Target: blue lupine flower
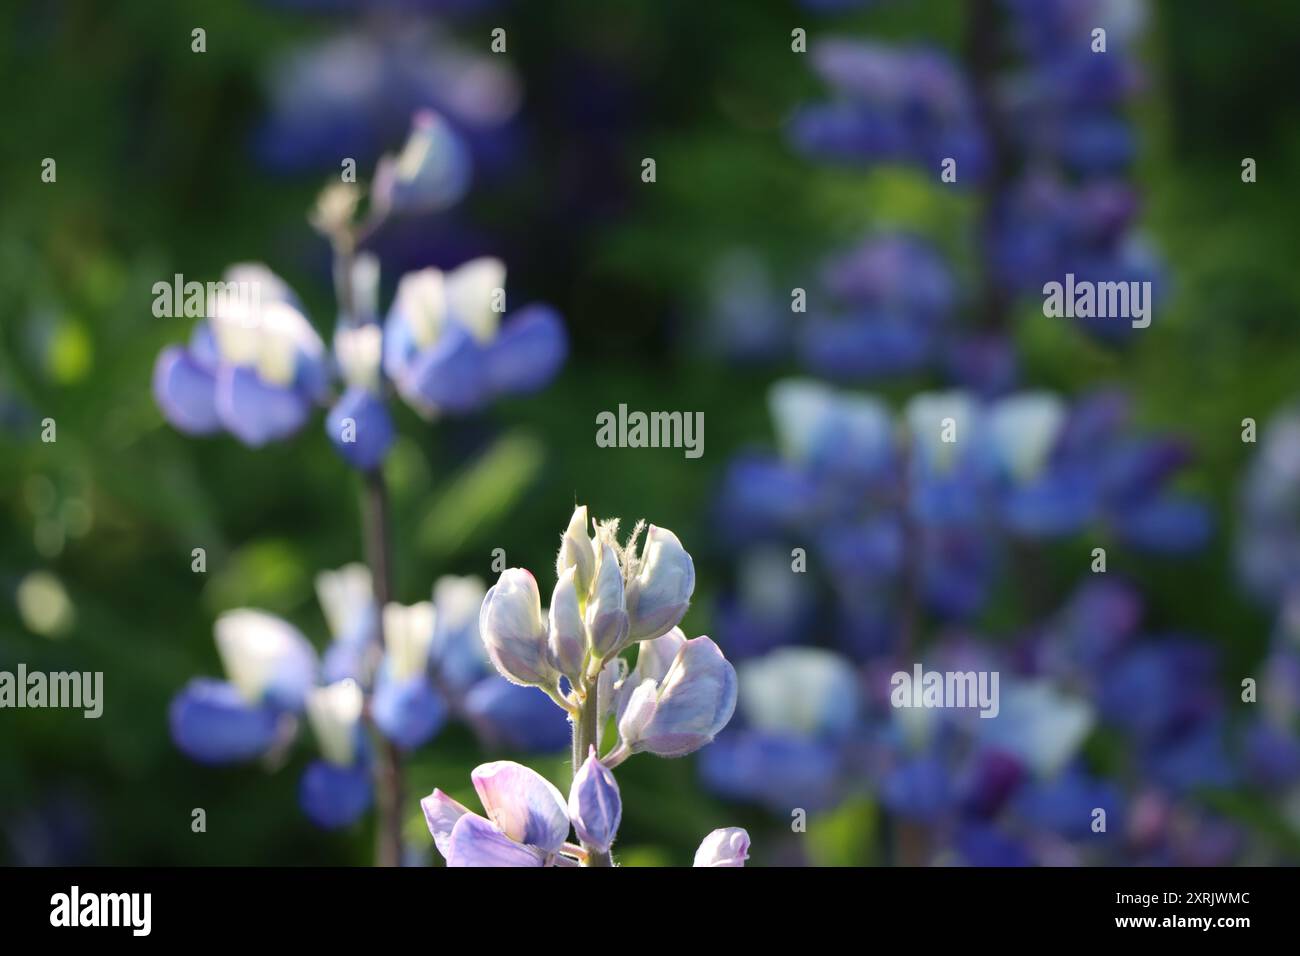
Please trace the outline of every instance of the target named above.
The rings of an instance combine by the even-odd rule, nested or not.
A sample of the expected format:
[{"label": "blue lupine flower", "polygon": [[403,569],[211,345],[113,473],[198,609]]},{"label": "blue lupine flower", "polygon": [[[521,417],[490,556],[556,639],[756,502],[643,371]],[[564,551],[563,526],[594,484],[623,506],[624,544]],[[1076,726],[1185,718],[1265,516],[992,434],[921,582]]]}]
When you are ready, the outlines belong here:
[{"label": "blue lupine flower", "polygon": [[408,607],[396,604],[386,605],[383,614],[385,654],[376,678],[371,709],[376,724],[389,739],[405,750],[413,749],[426,742],[440,730],[447,716],[447,705],[435,690],[429,679],[430,648],[434,639],[435,608],[432,602],[422,602]]},{"label": "blue lupine flower", "polygon": [[372,191],[372,202],[381,214],[393,213],[410,214],[440,210],[454,205],[468,191],[470,176],[470,159],[466,148],[456,133],[442,117],[430,110],[422,110],[413,117],[411,134],[400,154],[382,157],[377,166]]},{"label": "blue lupine flower", "polygon": [[446,273],[430,268],[403,277],[384,326],[383,368],[407,403],[426,416],[473,411],[500,395],[530,392],[544,386],[556,372],[567,354],[567,338],[557,314],[545,305],[529,305],[518,311],[502,326],[499,321],[504,307],[505,267],[499,260],[481,257]]},{"label": "blue lupine flower", "polygon": [[368,658],[377,647],[379,613],[375,606],[371,573],[364,564],[352,563],[337,570],[319,572],[315,582],[317,596],[332,639],[322,658],[322,680],[328,685],[350,677],[364,683],[371,668]]},{"label": "blue lupine flower", "polygon": [[780,648],[763,657],[741,662],[738,672],[740,718],[701,753],[700,770],[707,787],[727,797],[756,801],[779,813],[795,805],[810,810],[832,808],[839,800],[850,740],[857,727],[859,700],[856,674],[844,659],[830,651],[813,648]]},{"label": "blue lupine flower", "polygon": [[199,762],[213,764],[251,760],[268,751],[276,740],[280,724],[280,715],[275,708],[265,704],[251,705],[231,683],[205,678],[196,678],[172,701],[169,712],[169,722],[172,738],[186,755]]},{"label": "blue lupine flower", "polygon": [[[510,121],[519,106],[520,90],[516,75],[500,56],[474,54],[457,44],[435,24],[398,16],[295,48],[275,62],[269,76],[270,113],[255,137],[258,155],[272,168],[289,172],[309,168],[337,170],[340,157],[352,157],[360,164],[375,161],[386,146],[403,138],[413,115],[423,110],[435,111],[449,123],[448,134],[468,146],[476,170],[501,168],[513,154]],[[453,166],[462,168],[466,159],[458,156]]]},{"label": "blue lupine flower", "polygon": [[196,327],[188,346],[170,346],[160,353],[153,372],[153,392],[161,412],[173,426],[188,434],[206,435],[225,429],[251,448],[292,436],[305,424],[315,406],[323,401],[328,380],[327,358],[322,341],[303,314],[292,291],[263,265],[233,266],[223,278],[227,292],[207,303],[207,317]]},{"label": "blue lupine flower", "polygon": [[172,701],[169,714],[171,734],[178,747],[191,758],[210,764],[251,759],[269,750],[280,739],[283,729],[292,724],[280,718],[301,712],[316,677],[317,654],[304,636],[284,620],[253,610],[237,610],[221,615],[215,624],[216,642],[229,682],[195,679]]},{"label": "blue lupine flower", "polygon": [[544,692],[536,688],[519,686],[494,673],[476,683],[465,696],[463,703],[467,718],[479,733],[485,744],[510,750],[534,753],[550,753],[562,751],[569,743],[571,728],[567,717]]},{"label": "blue lupine flower", "polygon": [[340,328],[335,335],[335,355],[347,386],[346,391],[330,410],[326,419],[326,431],[333,445],[351,466],[363,471],[373,470],[379,466],[395,439],[395,427],[381,395],[380,365],[382,350],[382,331],[377,324],[365,324],[354,328]]},{"label": "blue lupine flower", "polygon": [[955,284],[949,268],[928,244],[913,236],[899,233],[871,237],[849,250],[830,257],[822,269],[820,285],[813,292],[810,313],[797,334],[804,363],[814,371],[834,379],[869,380],[917,370],[936,360],[940,334],[949,323],[955,300]]},{"label": "blue lupine flower", "polygon": [[364,700],[363,692],[355,681],[346,679],[337,683],[313,689],[307,700],[307,714],[324,759],[312,762],[305,770],[299,789],[300,803],[308,818],[322,828],[336,829],[354,822],[369,809],[373,799],[373,793],[361,722]]},{"label": "blue lupine flower", "polygon": [[797,148],[807,155],[842,162],[912,162],[935,168],[946,157],[955,157],[962,172],[958,182],[978,182],[987,168],[989,147],[975,119],[971,96],[960,73],[947,57],[937,51],[921,49],[898,50],[868,42],[834,39],[814,43],[810,51],[814,69],[838,97],[830,104],[806,106],[791,121],[790,136]]},{"label": "blue lupine flower", "polygon": [[1107,832],[1124,832],[1123,795],[1116,786],[1089,773],[1077,763],[1073,763],[1056,775],[1034,779],[1017,795],[1014,805],[1016,816],[1031,825],[1072,840],[1089,839],[1092,835],[1092,812],[1094,808],[1105,808]]}]

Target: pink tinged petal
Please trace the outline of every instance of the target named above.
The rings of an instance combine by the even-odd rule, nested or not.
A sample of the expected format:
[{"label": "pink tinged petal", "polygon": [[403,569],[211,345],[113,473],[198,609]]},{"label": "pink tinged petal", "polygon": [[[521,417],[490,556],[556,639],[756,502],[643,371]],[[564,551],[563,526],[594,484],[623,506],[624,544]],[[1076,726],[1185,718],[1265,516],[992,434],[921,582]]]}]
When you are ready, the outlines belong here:
[{"label": "pink tinged petal", "polygon": [[714,642],[705,636],[684,643],[658,690],[658,699],[653,712],[632,739],[624,738],[624,742],[635,752],[646,751],[665,757],[683,756],[709,743],[731,718],[737,701],[737,681],[734,669]]},{"label": "pink tinged petal", "polygon": [[552,660],[557,669],[576,684],[582,675],[587,648],[586,632],[579,606],[575,580],[576,567],[569,567],[563,571],[553,593],[549,613],[549,648]]},{"label": "pink tinged petal", "polygon": [[606,543],[602,548],[596,575],[586,613],[586,623],[593,653],[599,657],[604,657],[614,652],[622,646],[628,633],[629,621],[626,609],[622,573],[615,550]]},{"label": "pink tinged petal", "polygon": [[695,854],[693,867],[743,867],[749,855],[750,839],[746,830],[738,827],[716,829],[706,836]]},{"label": "pink tinged petal", "polygon": [[467,813],[456,822],[447,841],[446,861],[449,867],[542,867],[545,862],[545,855],[537,849],[522,845],[512,840],[490,822],[475,814]]},{"label": "pink tinged petal", "polygon": [[569,821],[563,796],[556,787],[532,769],[511,761],[496,761],[479,766],[470,775],[490,820],[515,842],[536,847],[548,853],[555,853],[569,836]]},{"label": "pink tinged petal", "polygon": [[461,817],[472,812],[437,788],[431,794],[421,800],[421,807],[428,827],[440,854],[445,858],[449,858],[451,832]]},{"label": "pink tinged petal", "polygon": [[611,771],[598,760],[593,746],[586,760],[575,776],[570,791],[568,811],[578,836],[584,844],[601,852],[607,852],[614,841],[621,819],[621,798],[617,783]]},{"label": "pink tinged petal", "polygon": [[518,568],[505,570],[495,585],[487,592],[480,611],[479,630],[490,659],[502,676],[516,684],[536,686],[554,686],[557,676],[551,663],[546,628],[541,616],[539,593],[535,579],[528,571]]},{"label": "pink tinged petal", "polygon": [[630,637],[634,640],[646,640],[659,637],[678,624],[688,608],[695,584],[695,572],[692,559],[676,536],[670,531],[651,525],[648,531],[637,574],[628,587],[627,606],[630,619]]}]

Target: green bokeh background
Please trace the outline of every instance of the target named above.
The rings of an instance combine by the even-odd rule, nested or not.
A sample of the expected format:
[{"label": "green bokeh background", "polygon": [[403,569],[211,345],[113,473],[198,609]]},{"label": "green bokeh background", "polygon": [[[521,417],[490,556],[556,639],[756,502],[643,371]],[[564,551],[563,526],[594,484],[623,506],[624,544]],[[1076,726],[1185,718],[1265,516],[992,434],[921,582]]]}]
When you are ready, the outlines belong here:
[{"label": "green bokeh background", "polygon": [[[310,264],[325,252],[303,217],[322,180],[268,175],[250,156],[248,135],[262,114],[264,71],[288,46],[332,33],[339,20],[276,11],[246,0],[6,3],[0,11],[0,391],[31,411],[0,437],[0,666],[104,671],[107,705],[98,722],[60,711],[0,711],[0,861],[19,859],[6,837],[24,816],[67,800],[87,810],[86,861],[118,863],[366,863],[371,851],[369,824],[335,835],[317,832],[297,810],[295,788],[312,745],[300,745],[280,772],[198,767],[179,755],[166,735],[166,703],[191,675],[221,673],[210,631],[217,612],[249,604],[285,615],[320,643],[326,631],[311,588],[315,573],[361,557],[356,478],[341,465],[317,422],[295,441],[254,452],[227,438],[191,441],[164,425],[149,393],[151,366],[161,346],[186,337],[190,321],[154,318],[151,286],[177,272],[210,279],[232,261],[265,260],[302,295],[319,330],[332,326],[332,293]],[[565,1],[511,4],[453,28],[466,44],[487,49],[490,28],[505,25],[526,94],[520,118],[531,142],[509,182],[468,199],[467,215],[521,253],[510,262],[511,288],[558,305],[573,335],[573,356],[557,382],[539,398],[504,402],[476,420],[426,426],[403,409],[402,439],[391,460],[398,599],[423,600],[439,574],[490,574],[493,548],[547,580],[557,536],[577,500],[600,516],[642,517],[675,530],[696,556],[700,582],[685,630],[710,633],[712,599],[729,570],[708,529],[708,502],[731,451],[770,440],[765,388],[789,368],[732,369],[702,349],[710,264],[737,245],[759,252],[781,288],[803,284],[820,254],[879,225],[902,224],[929,234],[969,270],[971,199],[945,191],[913,170],[833,171],[798,159],[781,138],[781,120],[817,87],[804,58],[790,52],[790,30],[917,38],[957,46],[962,3],[898,3],[834,17],[815,17],[791,2]],[[1155,331],[1118,355],[1028,311],[1019,327],[1028,383],[1074,392],[1094,383],[1122,384],[1136,395],[1143,423],[1190,437],[1199,455],[1185,482],[1214,501],[1220,526],[1210,553],[1190,562],[1141,562],[1113,553],[1110,566],[1144,585],[1152,627],[1203,633],[1224,647],[1231,684],[1253,672],[1272,622],[1242,601],[1231,572],[1231,528],[1240,473],[1253,448],[1239,440],[1244,416],[1263,421],[1300,390],[1296,252],[1300,6],[1173,0],[1155,5],[1143,54],[1152,85],[1133,110],[1143,134],[1139,167],[1147,230],[1168,262],[1175,289]],[[690,761],[634,760],[619,771],[625,803],[622,861],[685,864],[701,836],[716,826],[744,824],[755,834],[755,862],[778,858],[784,822],[703,794]],[[552,80],[558,65],[579,55],[619,71],[632,94],[619,118],[624,199],[571,228],[549,202],[577,147],[559,134],[569,103]],[[596,448],[595,414],[622,404],[705,413],[705,456],[689,461],[679,451]],[[875,809],[857,799],[813,829],[805,849],[817,863],[876,863]],[[440,786],[468,800],[468,770],[482,759],[468,733],[453,725],[411,760],[412,793]],[[67,591],[76,619],[61,636],[35,634],[15,604],[19,583],[35,570],[53,573]],[[1044,581],[1057,596],[1078,576],[1091,542],[1053,548]],[[1044,598],[1011,591],[991,617],[1015,622]],[[1264,807],[1232,800],[1234,810],[1294,841]],[[639,183],[641,157],[656,157],[658,182]],[[1240,182],[1241,157],[1258,160],[1259,182]],[[190,52],[192,27],[206,28],[208,53]],[[207,574],[190,572],[193,547],[207,549]],[[207,834],[190,832],[193,807],[207,810]],[[57,159],[57,184],[39,180],[45,156]],[[57,420],[57,442],[38,440],[43,417]],[[916,379],[887,389],[895,397],[931,382]],[[562,782],[564,758],[537,765]],[[427,841],[412,801],[411,837]]]}]

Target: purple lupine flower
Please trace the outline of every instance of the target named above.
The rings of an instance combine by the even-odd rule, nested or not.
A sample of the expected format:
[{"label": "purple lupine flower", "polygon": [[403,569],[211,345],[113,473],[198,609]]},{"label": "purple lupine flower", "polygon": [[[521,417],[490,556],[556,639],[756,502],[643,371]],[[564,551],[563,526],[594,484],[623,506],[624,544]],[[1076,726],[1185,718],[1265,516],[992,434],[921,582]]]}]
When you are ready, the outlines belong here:
[{"label": "purple lupine flower", "polygon": [[818,648],[780,648],[763,657],[741,662],[737,669],[739,689],[738,718],[701,754],[700,771],[706,786],[727,797],[757,801],[775,812],[785,812],[793,805],[816,811],[834,806],[840,798],[853,735],[859,730],[858,678],[851,665],[836,653]]},{"label": "purple lupine flower", "polygon": [[411,750],[426,742],[440,730],[447,716],[447,705],[431,684],[429,677],[430,652],[435,630],[435,605],[431,602],[422,602],[408,607],[391,603],[384,608],[383,617],[385,655],[376,678],[371,708],[375,723],[389,739],[405,750]]},{"label": "purple lupine flower", "polygon": [[422,110],[414,115],[410,134],[400,154],[382,157],[376,168],[371,198],[380,214],[394,213],[409,214],[441,210],[453,205],[469,190],[470,160],[467,149],[450,125],[439,115],[431,110]]},{"label": "purple lupine flower", "polygon": [[[651,525],[643,548],[637,546],[645,523],[639,522],[625,542],[618,542],[619,520],[593,522],[595,535],[587,533],[587,508],[577,506],[564,533],[556,562],[557,583],[548,614],[542,613],[537,582],[526,569],[508,569],[482,600],[480,631],[488,656],[514,694],[543,692],[567,718],[572,731],[573,777],[567,808],[555,787],[526,767],[506,761],[483,765],[472,776],[489,818],[479,817],[438,789],[421,803],[437,848],[451,866],[612,866],[611,850],[622,815],[621,795],[611,770],[638,751],[679,757],[708,743],[732,716],[737,696],[735,671],[707,637],[688,641],[675,625],[688,606],[694,584],[693,561],[674,534]],[[630,629],[643,636],[633,672],[618,654],[632,643]],[[611,716],[615,716],[620,740],[601,757],[601,738]],[[571,821],[582,846],[566,843]]]},{"label": "purple lupine flower", "polygon": [[364,704],[362,688],[350,678],[336,683],[313,689],[307,699],[307,715],[323,757],[308,765],[299,785],[299,800],[305,814],[317,825],[326,829],[335,829],[351,824],[369,809],[373,799],[371,776],[361,721]]},{"label": "purple lupine flower", "polygon": [[567,336],[556,312],[546,305],[531,305],[518,310],[503,326],[500,321],[505,299],[505,266],[497,259],[479,258],[446,273],[431,268],[403,276],[385,322],[383,345],[383,368],[401,396],[422,415],[472,412],[498,396],[535,391],[550,382],[567,354]]},{"label": "purple lupine flower", "polygon": [[563,751],[569,745],[571,728],[567,715],[540,689],[517,685],[496,674],[480,679],[464,696],[463,705],[466,715],[486,746],[504,748],[512,751],[543,754]]},{"label": "purple lupine flower", "polygon": [[196,326],[188,346],[169,346],[160,353],[152,374],[155,400],[169,424],[188,434],[205,435],[224,429],[252,448],[286,438],[300,430],[317,404],[323,402],[328,381],[327,358],[321,339],[303,313],[293,292],[262,264],[232,266],[224,275],[222,291],[207,303],[207,316]]},{"label": "purple lupine flower", "polygon": [[382,396],[383,383],[380,372],[382,349],[382,331],[378,325],[370,322],[353,327],[341,327],[335,332],[334,353],[347,389],[326,416],[326,432],[334,446],[350,465],[362,471],[371,471],[381,464],[396,437],[393,422]]},{"label": "purple lupine flower", "polygon": [[936,168],[941,159],[954,156],[966,171],[960,181],[976,182],[984,175],[990,156],[984,133],[975,119],[971,95],[962,74],[948,58],[937,51],[919,48],[900,50],[877,44],[836,38],[815,43],[810,51],[814,68],[837,97],[832,103],[804,106],[791,121],[789,135],[798,150],[809,156],[840,162],[872,163],[911,162]]},{"label": "purple lupine flower", "polygon": [[731,718],[737,701],[737,681],[735,671],[714,642],[705,636],[687,640],[679,629],[675,628],[665,636],[642,643],[637,665],[627,679],[630,692],[618,714],[618,725],[622,748],[631,753],[648,752],[665,757],[681,757],[709,743]]},{"label": "purple lupine flower", "polygon": [[564,798],[556,787],[531,768],[509,761],[499,761],[478,766],[470,775],[487,815],[484,819],[437,789],[421,801],[426,821],[438,850],[450,866],[542,866],[554,863],[569,834],[570,824]]},{"label": "purple lupine flower", "polygon": [[797,337],[805,364],[812,370],[833,379],[869,380],[917,370],[936,358],[940,334],[949,324],[956,297],[955,281],[947,265],[929,245],[917,237],[898,233],[871,237],[850,249],[827,258],[818,288],[826,298],[816,297]]},{"label": "purple lupine flower", "polygon": [[170,704],[169,719],[172,738],[183,753],[200,762],[220,763],[251,759],[271,749],[291,722],[282,718],[301,712],[315,679],[317,660],[314,649],[302,634],[284,620],[254,610],[237,610],[221,615],[215,624],[216,642],[229,681],[198,679],[190,682]]}]

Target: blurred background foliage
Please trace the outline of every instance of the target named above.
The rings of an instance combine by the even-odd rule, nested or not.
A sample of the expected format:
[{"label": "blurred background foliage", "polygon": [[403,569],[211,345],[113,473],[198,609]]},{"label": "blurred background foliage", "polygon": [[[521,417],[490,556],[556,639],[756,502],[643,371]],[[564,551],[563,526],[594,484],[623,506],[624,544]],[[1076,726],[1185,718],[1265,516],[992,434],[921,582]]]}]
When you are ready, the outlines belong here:
[{"label": "blurred background foliage", "polygon": [[[303,216],[331,167],[290,175],[266,170],[253,149],[270,69],[292,46],[331,34],[365,13],[323,15],[250,0],[38,0],[0,8],[0,86],[5,120],[0,169],[0,668],[103,670],[107,706],[97,722],[58,710],[0,712],[0,859],[15,862],[360,864],[369,860],[369,825],[322,835],[295,809],[296,774],[201,768],[181,757],[167,737],[166,703],[190,675],[219,672],[211,625],[218,611],[248,604],[283,614],[320,642],[326,633],[311,590],[315,573],[361,557],[355,481],[314,425],[295,441],[252,452],[228,438],[192,441],[164,426],[148,388],[159,347],[185,336],[191,321],[153,317],[151,286],[174,275],[215,279],[230,262],[264,260],[301,293],[319,330],[333,326],[327,248]],[[504,548],[509,564],[545,571],[575,500],[599,516],[643,517],[674,530],[696,557],[700,580],[686,632],[711,633],[711,602],[729,565],[710,540],[709,506],[723,463],[739,447],[771,441],[765,388],[787,368],[727,366],[705,347],[712,267],[729,248],[752,247],[771,268],[776,290],[795,286],[825,251],[879,224],[908,224],[968,261],[969,197],[941,191],[910,170],[831,171],[798,158],[781,135],[784,120],[817,86],[804,58],[790,52],[790,29],[959,44],[961,3],[884,3],[824,18],[790,1],[560,0],[494,4],[448,21],[464,46],[487,53],[492,27],[503,26],[524,93],[517,152],[507,172],[477,186],[457,216],[475,227],[469,247],[505,257],[513,296],[556,303],[572,333],[573,355],[557,382],[539,397],[505,402],[479,418],[427,427],[402,409],[402,438],[387,469],[394,496],[398,599],[425,600],[435,576],[474,573],[491,580],[492,549]],[[1146,226],[1170,263],[1175,288],[1160,330],[1121,353],[1105,351],[1057,322],[1023,321],[1018,332],[1027,382],[1074,392],[1087,383],[1121,383],[1135,394],[1144,423],[1191,438],[1199,457],[1187,480],[1217,506],[1216,545],[1195,561],[1115,564],[1144,587],[1153,625],[1194,630],[1222,643],[1232,675],[1250,672],[1273,622],[1241,599],[1230,569],[1232,515],[1241,467],[1253,447],[1240,442],[1241,418],[1264,420],[1300,388],[1300,351],[1293,347],[1300,283],[1294,260],[1300,193],[1287,182],[1300,160],[1295,104],[1300,6],[1168,0],[1155,6],[1143,53],[1152,85],[1137,107]],[[631,760],[620,773],[626,811],[620,843],[624,863],[687,863],[702,833],[728,823],[750,826],[761,863],[766,814],[727,806],[701,791],[689,760]],[[619,406],[704,412],[706,453],[595,447],[595,414]],[[816,862],[874,863],[874,807],[862,800],[845,804],[809,844]],[[412,793],[463,780],[482,758],[466,730],[452,726],[412,758]],[[1087,549],[1072,544],[1049,551],[1056,593],[1076,577]],[[1258,160],[1259,183],[1240,183],[1241,157]],[[656,158],[657,183],[640,182],[640,160]],[[57,183],[40,182],[42,158],[57,159]],[[191,53],[190,30],[207,30],[207,53]],[[194,807],[207,810],[208,833],[190,832]],[[207,574],[190,571],[194,547],[207,549]],[[57,442],[38,440],[45,417],[57,421]],[[537,766],[563,781],[564,757]],[[428,842],[414,811],[411,842]],[[930,382],[891,384],[895,396]]]}]

